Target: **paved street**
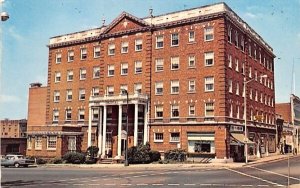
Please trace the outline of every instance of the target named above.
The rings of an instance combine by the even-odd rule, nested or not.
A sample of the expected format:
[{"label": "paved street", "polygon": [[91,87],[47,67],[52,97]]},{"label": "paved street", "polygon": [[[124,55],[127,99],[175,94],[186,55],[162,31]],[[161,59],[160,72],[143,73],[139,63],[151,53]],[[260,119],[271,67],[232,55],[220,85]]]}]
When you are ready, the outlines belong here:
[{"label": "paved street", "polygon": [[[179,167],[172,165],[168,168],[159,168],[145,167],[137,168],[133,166],[117,168],[79,168],[75,167],[59,168],[54,167],[20,168],[2,168],[2,187],[64,187],[188,187],[275,187],[286,187],[288,174],[287,160],[282,160],[263,164],[253,165],[245,167],[237,168],[211,167],[206,168],[196,167],[188,168],[183,166]],[[290,184],[300,184],[300,155],[299,157],[290,159]]]}]

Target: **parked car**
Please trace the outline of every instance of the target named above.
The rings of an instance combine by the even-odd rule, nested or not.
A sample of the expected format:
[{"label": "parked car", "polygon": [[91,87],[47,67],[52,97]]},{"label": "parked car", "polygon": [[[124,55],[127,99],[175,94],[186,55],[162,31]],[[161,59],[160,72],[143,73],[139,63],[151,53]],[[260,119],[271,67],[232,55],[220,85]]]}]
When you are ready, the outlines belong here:
[{"label": "parked car", "polygon": [[7,167],[11,166],[15,166],[17,168],[21,166],[26,167],[30,166],[28,165],[32,165],[36,162],[33,160],[25,158],[23,155],[14,155],[10,154],[8,155],[7,155],[3,158],[1,160],[1,166]]}]

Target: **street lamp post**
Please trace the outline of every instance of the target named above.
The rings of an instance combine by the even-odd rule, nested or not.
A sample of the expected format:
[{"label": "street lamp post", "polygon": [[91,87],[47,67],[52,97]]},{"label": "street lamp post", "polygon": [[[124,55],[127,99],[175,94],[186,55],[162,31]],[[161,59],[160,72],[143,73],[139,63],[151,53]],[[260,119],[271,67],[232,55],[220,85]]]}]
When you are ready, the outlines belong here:
[{"label": "street lamp post", "polygon": [[[247,127],[247,99],[246,90],[247,84],[254,80],[255,79],[246,80],[246,75],[244,78],[244,86],[243,90],[244,94],[244,127],[245,143],[244,147],[245,161],[246,165],[248,162],[248,144]],[[258,77],[260,78],[267,78],[267,75],[262,75],[260,76]]]},{"label": "street lamp post", "polygon": [[124,89],[123,92],[127,93],[126,94],[126,99],[127,111],[126,116],[127,114],[126,119],[126,137],[125,152],[125,161],[124,166],[129,166],[128,157],[128,108],[129,110],[128,105],[128,91]]}]

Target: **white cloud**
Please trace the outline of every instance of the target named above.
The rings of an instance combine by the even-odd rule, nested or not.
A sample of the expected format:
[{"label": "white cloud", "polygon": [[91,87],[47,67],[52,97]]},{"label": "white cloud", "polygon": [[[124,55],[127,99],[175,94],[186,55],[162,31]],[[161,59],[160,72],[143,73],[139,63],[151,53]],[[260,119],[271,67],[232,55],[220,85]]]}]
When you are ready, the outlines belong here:
[{"label": "white cloud", "polygon": [[22,36],[16,31],[15,27],[9,27],[7,31],[6,31],[8,34],[9,35],[13,38],[18,41],[20,41],[24,39],[23,36]]},{"label": "white cloud", "polygon": [[19,97],[11,95],[7,95],[3,94],[1,95],[0,96],[0,103],[17,103],[21,101],[21,99]]},{"label": "white cloud", "polygon": [[258,17],[258,16],[250,12],[248,12],[244,14],[246,15],[245,16],[250,18],[254,18],[253,19]]}]

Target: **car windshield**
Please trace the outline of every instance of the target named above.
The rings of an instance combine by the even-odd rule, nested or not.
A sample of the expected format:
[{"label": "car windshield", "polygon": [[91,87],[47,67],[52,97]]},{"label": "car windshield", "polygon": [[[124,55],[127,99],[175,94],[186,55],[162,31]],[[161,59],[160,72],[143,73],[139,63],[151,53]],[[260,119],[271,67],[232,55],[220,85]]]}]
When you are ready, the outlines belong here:
[{"label": "car windshield", "polygon": [[18,159],[24,159],[24,156],[17,156]]}]

